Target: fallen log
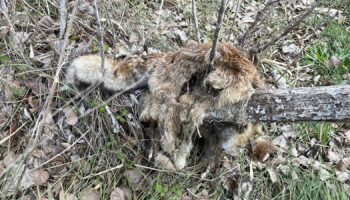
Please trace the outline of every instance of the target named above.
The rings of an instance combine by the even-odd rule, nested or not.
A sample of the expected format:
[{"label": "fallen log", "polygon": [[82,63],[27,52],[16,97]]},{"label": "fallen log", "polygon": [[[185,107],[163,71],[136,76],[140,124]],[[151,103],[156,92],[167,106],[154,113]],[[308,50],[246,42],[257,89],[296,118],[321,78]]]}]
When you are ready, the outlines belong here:
[{"label": "fallen log", "polygon": [[346,122],[350,122],[350,85],[340,85],[338,86],[306,87],[285,89],[271,89],[263,91],[256,91],[245,105],[232,108],[228,110],[216,110],[209,113],[205,119],[205,121],[223,122],[231,123],[237,121],[237,119],[247,119],[253,122],[287,122],[310,121],[323,121]]}]

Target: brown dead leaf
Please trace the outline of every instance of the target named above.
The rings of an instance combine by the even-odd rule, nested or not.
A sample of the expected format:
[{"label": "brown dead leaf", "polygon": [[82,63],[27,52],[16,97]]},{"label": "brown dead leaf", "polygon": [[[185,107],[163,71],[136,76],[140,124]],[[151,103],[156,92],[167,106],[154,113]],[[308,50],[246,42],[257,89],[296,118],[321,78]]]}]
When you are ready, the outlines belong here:
[{"label": "brown dead leaf", "polygon": [[347,130],[344,134],[347,141],[350,142],[350,130]]},{"label": "brown dead leaf", "polygon": [[59,24],[54,22],[49,16],[43,16],[39,21],[39,23],[38,21],[39,26],[43,32],[48,33],[46,34],[53,33],[55,30],[59,30]]},{"label": "brown dead leaf", "polygon": [[91,187],[86,187],[88,188],[83,189],[81,193],[80,194],[80,198],[78,199],[87,200],[99,200],[101,196],[99,192],[95,189]]},{"label": "brown dead leaf", "polygon": [[290,171],[289,167],[285,165],[282,165],[277,168],[285,175],[288,175]]},{"label": "brown dead leaf", "polygon": [[14,42],[20,45],[22,45],[29,39],[32,34],[33,33],[23,32],[15,32],[15,35],[14,33],[13,38]]},{"label": "brown dead leaf", "polygon": [[315,170],[320,170],[321,166],[321,163],[319,161],[315,160],[313,160],[313,159],[309,161],[309,163],[312,169]]},{"label": "brown dead leaf", "polygon": [[65,193],[62,189],[59,194],[59,200],[78,200],[77,196],[76,198],[74,194],[70,193]]},{"label": "brown dead leaf", "polygon": [[45,155],[45,153],[41,150],[37,148],[33,150],[31,154],[33,157],[38,158],[43,158]]},{"label": "brown dead leaf", "polygon": [[298,165],[305,166],[303,167],[308,167],[309,165],[309,158],[306,157],[302,155],[302,156],[297,157],[299,158],[294,158],[293,161],[295,163]]},{"label": "brown dead leaf", "polygon": [[328,158],[330,162],[337,163],[342,159],[340,158],[342,158],[340,154],[336,152],[331,150],[330,148],[328,151],[327,159]]},{"label": "brown dead leaf", "polygon": [[15,161],[14,157],[20,156],[19,155],[15,155],[12,151],[8,151],[8,153],[7,151],[3,159],[3,162],[6,167],[8,167]]},{"label": "brown dead leaf", "polygon": [[126,200],[131,199],[131,194],[129,190],[130,189],[128,189],[124,187],[118,187],[114,189],[111,194],[110,199],[111,200]]},{"label": "brown dead leaf", "polygon": [[142,189],[142,185],[141,183],[144,176],[142,172],[139,168],[133,168],[135,169],[125,171],[124,174],[128,182],[131,187],[132,190],[137,191]]},{"label": "brown dead leaf", "polygon": [[279,135],[281,136],[276,137],[273,141],[274,144],[281,147],[285,149],[287,148],[287,142],[283,135]]},{"label": "brown dead leaf", "polygon": [[1,175],[4,171],[6,167],[4,162],[2,161],[0,161],[0,173]]},{"label": "brown dead leaf", "polygon": [[339,170],[340,172],[344,172],[348,170],[347,169],[350,165],[350,157],[346,158],[341,159],[339,162],[338,162],[336,167],[338,171]]},{"label": "brown dead leaf", "polygon": [[39,169],[40,170],[36,170],[31,172],[33,177],[33,180],[36,185],[44,185],[47,181],[49,178],[49,173],[43,170]]},{"label": "brown dead leaf", "polygon": [[348,80],[350,80],[350,73],[347,73],[343,74],[343,79]]},{"label": "brown dead leaf", "polygon": [[338,180],[343,183],[346,181],[350,180],[350,174],[347,172],[342,172],[336,171],[336,175]]},{"label": "brown dead leaf", "polygon": [[67,107],[63,109],[63,111],[65,115],[66,118],[65,121],[68,125],[74,125],[78,122],[78,118],[77,116],[71,107]]},{"label": "brown dead leaf", "polygon": [[3,36],[7,35],[10,30],[10,26],[4,26],[0,27],[0,37],[5,37]]}]

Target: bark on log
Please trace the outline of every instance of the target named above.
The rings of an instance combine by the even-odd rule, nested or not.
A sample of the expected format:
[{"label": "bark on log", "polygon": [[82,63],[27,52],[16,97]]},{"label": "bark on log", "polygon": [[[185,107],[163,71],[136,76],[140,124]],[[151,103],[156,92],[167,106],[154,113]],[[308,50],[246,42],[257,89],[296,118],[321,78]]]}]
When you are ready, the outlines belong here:
[{"label": "bark on log", "polygon": [[350,122],[350,85],[342,85],[338,86],[306,87],[287,89],[278,89],[262,91],[256,91],[243,108],[240,105],[229,110],[217,110],[209,113],[205,119],[206,121],[225,122],[231,123],[243,118],[253,122],[286,122],[309,121],[327,121]]}]

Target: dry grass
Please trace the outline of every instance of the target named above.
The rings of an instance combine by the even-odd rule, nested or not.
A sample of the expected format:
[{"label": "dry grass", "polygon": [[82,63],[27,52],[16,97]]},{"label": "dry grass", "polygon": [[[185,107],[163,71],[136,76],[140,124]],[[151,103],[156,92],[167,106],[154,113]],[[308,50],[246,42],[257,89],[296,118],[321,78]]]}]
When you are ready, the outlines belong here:
[{"label": "dry grass", "polygon": [[[343,158],[349,157],[350,151],[344,135],[350,128],[347,124],[297,125],[294,132],[297,137],[287,141],[296,143],[286,145],[287,150],[279,152],[285,160],[280,164],[276,158],[265,162],[251,162],[249,150],[245,149],[237,155],[223,155],[214,164],[201,156],[200,139],[191,159],[190,166],[181,172],[170,172],[159,169],[149,160],[151,139],[143,135],[142,125],[138,119],[138,92],[118,97],[107,103],[108,95],[97,89],[78,95],[76,90],[68,90],[64,82],[64,70],[60,72],[58,85],[52,96],[51,112],[45,117],[42,132],[33,135],[36,124],[42,119],[38,116],[43,109],[52,87],[60,56],[64,65],[79,55],[98,52],[99,46],[95,16],[91,5],[85,1],[81,3],[65,51],[61,52],[62,38],[60,38],[60,10],[58,1],[44,0],[8,2],[8,12],[2,10],[0,22],[0,176],[1,199],[53,199],[78,197],[82,198],[87,194],[92,199],[109,199],[117,194],[122,194],[134,199],[222,199],[246,196],[253,199],[348,199],[350,179],[340,182],[335,170],[337,162],[329,162],[328,150],[336,148],[342,151],[336,153]],[[260,69],[270,83],[276,82],[271,76],[271,70],[281,74],[291,86],[349,83],[350,64],[349,57],[349,26],[350,2],[337,1],[333,3],[320,2],[325,11],[319,11],[281,40],[260,54]],[[134,0],[122,1],[103,0],[99,5],[100,17],[105,36],[103,50],[108,56],[121,56],[127,54],[140,54],[147,50],[171,51],[183,46],[187,40],[196,38],[190,1],[165,1],[161,11],[159,2]],[[265,16],[265,22],[244,41],[244,48],[257,47],[267,42],[311,6],[298,3],[298,9],[290,3],[277,3]],[[229,1],[220,36],[221,40],[236,42],[249,26],[257,12],[265,6],[255,1],[239,1],[239,9],[234,1]],[[196,1],[199,27],[203,40],[211,40],[214,32],[218,5],[212,1]],[[320,162],[329,175],[326,179],[323,171],[313,169],[312,165],[306,166],[300,165],[292,150],[302,146],[310,147],[311,155],[304,153],[311,159]],[[272,139],[288,132],[279,125],[265,125],[270,134]],[[328,61],[333,54],[343,62],[339,68],[329,69]],[[301,49],[300,53],[283,53],[282,48],[293,43]],[[328,8],[339,9],[346,18],[328,16]],[[25,156],[28,148],[35,143],[34,138],[40,136],[39,143],[29,155]],[[85,117],[78,117],[94,107],[98,108]],[[67,12],[71,14],[73,2],[69,1]],[[277,181],[272,183],[271,171],[277,175]],[[290,169],[285,175],[280,168]],[[65,107],[74,111],[62,112]],[[316,147],[311,145],[316,137]],[[344,171],[349,174],[347,166]],[[314,80],[320,74],[320,79]]]}]

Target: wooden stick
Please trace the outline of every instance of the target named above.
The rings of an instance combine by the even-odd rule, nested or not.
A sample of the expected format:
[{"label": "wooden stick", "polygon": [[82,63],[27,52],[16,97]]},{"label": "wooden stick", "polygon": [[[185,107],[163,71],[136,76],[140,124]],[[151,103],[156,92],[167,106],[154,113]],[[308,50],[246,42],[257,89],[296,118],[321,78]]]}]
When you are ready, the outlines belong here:
[{"label": "wooden stick", "polygon": [[216,29],[214,35],[213,43],[212,48],[210,54],[210,62],[212,65],[215,57],[218,42],[219,38],[219,35],[223,20],[224,16],[225,9],[227,1],[226,0],[222,0],[220,8],[218,12],[218,17],[216,25]]},{"label": "wooden stick", "polygon": [[195,29],[197,40],[198,43],[201,43],[200,34],[199,28],[197,15],[196,8],[196,4],[195,0],[192,0],[192,11],[194,23]]},{"label": "wooden stick", "polygon": [[244,106],[233,107],[228,110],[218,110],[208,113],[208,115],[205,119],[206,121],[225,122],[231,123],[241,119],[247,119],[253,122],[287,122],[310,121],[327,121],[350,122],[350,85],[341,85],[337,86],[307,87],[288,89],[274,89],[263,91],[256,91]]}]

